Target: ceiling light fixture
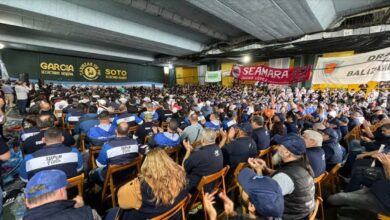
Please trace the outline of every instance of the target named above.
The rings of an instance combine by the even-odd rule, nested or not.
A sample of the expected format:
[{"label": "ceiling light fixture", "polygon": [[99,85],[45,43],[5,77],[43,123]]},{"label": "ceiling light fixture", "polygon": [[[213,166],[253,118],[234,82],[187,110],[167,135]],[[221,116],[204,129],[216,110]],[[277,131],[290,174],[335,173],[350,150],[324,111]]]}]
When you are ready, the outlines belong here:
[{"label": "ceiling light fixture", "polygon": [[242,62],[247,64],[248,63],[251,61],[251,56],[249,55],[245,55],[244,57],[243,55]]}]

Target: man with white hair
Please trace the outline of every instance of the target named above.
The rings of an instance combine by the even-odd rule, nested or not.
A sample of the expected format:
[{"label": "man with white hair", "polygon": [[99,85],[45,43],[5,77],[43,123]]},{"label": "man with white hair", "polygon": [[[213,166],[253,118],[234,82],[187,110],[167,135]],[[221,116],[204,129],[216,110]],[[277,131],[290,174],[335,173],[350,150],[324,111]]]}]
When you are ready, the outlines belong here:
[{"label": "man with white hair", "polygon": [[310,164],[312,168],[314,173],[314,177],[317,177],[321,175],[325,171],[326,167],[325,157],[325,153],[321,146],[322,146],[323,139],[322,135],[318,132],[313,130],[305,130],[303,136],[306,146],[306,153]]},{"label": "man with white hair", "polygon": [[[196,187],[203,176],[207,176],[216,172],[217,172],[223,168],[223,155],[220,147],[215,144],[216,136],[216,132],[210,128],[206,128],[201,131],[200,140],[202,146],[194,148],[188,140],[184,140],[183,144],[186,150],[186,153],[183,160],[183,165],[186,171],[188,180],[188,189],[192,194],[196,188]],[[210,189],[207,185],[206,189],[207,193]]]},{"label": "man with white hair", "polygon": [[148,113],[152,114],[152,120],[154,121],[158,121],[159,119],[159,117],[157,113],[154,108],[154,106],[152,102],[149,102],[145,103],[145,106],[147,110],[141,113],[139,117],[143,119],[144,119],[146,113]]}]

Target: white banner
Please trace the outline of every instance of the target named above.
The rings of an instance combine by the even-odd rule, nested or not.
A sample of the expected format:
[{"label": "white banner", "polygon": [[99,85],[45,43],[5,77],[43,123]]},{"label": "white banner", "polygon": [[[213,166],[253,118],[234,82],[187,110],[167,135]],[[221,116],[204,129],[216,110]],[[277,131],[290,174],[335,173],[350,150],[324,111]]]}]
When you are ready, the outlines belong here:
[{"label": "white banner", "polygon": [[205,78],[205,82],[220,82],[221,80],[221,70],[217,71],[207,71],[206,74]]},{"label": "white banner", "polygon": [[313,74],[312,84],[365,84],[371,81],[390,81],[390,48],[387,48],[379,50],[345,57],[339,57],[319,58]]}]

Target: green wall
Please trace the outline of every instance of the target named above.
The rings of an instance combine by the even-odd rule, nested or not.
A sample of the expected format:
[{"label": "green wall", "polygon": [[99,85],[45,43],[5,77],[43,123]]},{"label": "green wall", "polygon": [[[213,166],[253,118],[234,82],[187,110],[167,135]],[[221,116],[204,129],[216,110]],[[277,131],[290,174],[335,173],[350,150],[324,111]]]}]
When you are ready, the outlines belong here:
[{"label": "green wall", "polygon": [[30,79],[38,79],[40,78],[46,80],[76,82],[100,82],[115,83],[138,82],[150,82],[163,83],[164,76],[163,67],[127,63],[123,62],[119,62],[68,56],[50,54],[15,50],[8,49],[1,52],[1,56],[10,77],[18,78],[20,73],[29,73]]}]

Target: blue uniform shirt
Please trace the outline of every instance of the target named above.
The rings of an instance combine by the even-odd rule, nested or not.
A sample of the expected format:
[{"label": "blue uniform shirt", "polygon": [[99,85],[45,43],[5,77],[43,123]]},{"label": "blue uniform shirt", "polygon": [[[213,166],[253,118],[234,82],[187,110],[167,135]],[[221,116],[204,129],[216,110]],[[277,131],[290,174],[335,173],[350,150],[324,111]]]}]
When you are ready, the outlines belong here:
[{"label": "blue uniform shirt", "polygon": [[158,133],[155,135],[154,136],[151,142],[147,144],[151,147],[159,146],[162,147],[167,147],[167,146],[171,147],[175,147],[179,145],[180,143],[180,136],[176,133],[162,132],[163,133]]},{"label": "blue uniform shirt", "polygon": [[72,112],[74,113],[68,112],[70,113],[67,113],[65,120],[66,123],[76,123],[78,122],[80,118],[84,113],[80,112]]},{"label": "blue uniform shirt", "polygon": [[[37,134],[27,138],[26,140],[21,143],[23,153],[26,154],[31,154],[36,151],[44,147],[45,145],[43,141],[42,140],[44,136],[44,129]],[[62,134],[64,138],[63,144],[67,146],[71,146],[75,144],[75,141],[73,137],[67,131],[63,130],[62,133]]]},{"label": "blue uniform shirt", "polygon": [[116,119],[117,120],[117,124],[124,122],[126,122],[131,126],[141,125],[143,122],[143,120],[135,114],[127,113],[123,113],[119,115],[118,115]]},{"label": "blue uniform shirt", "polygon": [[206,128],[210,128],[210,129],[218,131],[221,127],[221,126],[219,121],[207,121],[204,126]]},{"label": "blue uniform shirt", "polygon": [[40,129],[36,127],[32,127],[27,129],[22,130],[20,138],[22,142],[26,140],[28,138],[39,134],[40,133]]},{"label": "blue uniform shirt", "polygon": [[52,144],[54,145],[49,145],[31,154],[26,155],[20,166],[20,177],[25,183],[36,173],[43,170],[57,169],[61,170],[65,172],[68,178],[76,176],[83,168],[83,161],[82,156],[79,151],[75,148],[71,148],[66,146],[62,144]]},{"label": "blue uniform shirt", "polygon": [[86,114],[80,117],[79,120],[76,125],[75,129],[75,133],[78,134],[83,134],[81,133],[87,134],[90,129],[91,128],[99,124],[99,122],[98,115],[94,113],[88,113],[90,114]]},{"label": "blue uniform shirt", "polygon": [[89,143],[93,144],[91,145],[96,145],[100,146],[104,144],[106,142],[115,138],[116,123],[115,125],[113,122],[113,124],[103,127],[100,125],[93,127],[88,131],[87,136]]},{"label": "blue uniform shirt", "polygon": [[118,137],[103,145],[103,146],[96,161],[98,167],[104,167],[108,165],[121,164],[129,163],[130,161],[138,156],[138,150],[139,146],[136,140],[132,139],[128,137]]}]

